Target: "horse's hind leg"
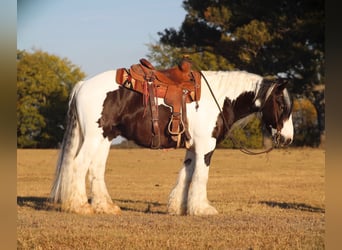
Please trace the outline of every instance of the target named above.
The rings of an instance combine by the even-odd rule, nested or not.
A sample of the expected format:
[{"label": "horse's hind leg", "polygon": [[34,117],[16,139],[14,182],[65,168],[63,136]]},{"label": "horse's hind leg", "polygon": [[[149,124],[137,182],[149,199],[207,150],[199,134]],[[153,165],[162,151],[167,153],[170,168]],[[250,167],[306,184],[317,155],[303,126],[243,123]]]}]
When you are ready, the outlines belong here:
[{"label": "horse's hind leg", "polygon": [[85,179],[92,157],[93,152],[96,147],[96,143],[92,143],[90,140],[85,140],[82,144],[68,171],[65,171],[64,178],[70,181],[66,181],[61,192],[62,210],[81,214],[85,214],[94,213],[93,209],[88,202],[86,191]]},{"label": "horse's hind leg", "polygon": [[104,177],[107,158],[109,153],[110,147],[111,142],[104,138],[99,147],[95,156],[96,161],[92,161],[89,168],[89,175],[88,175],[91,187],[91,205],[96,213],[119,214],[121,211],[119,207],[113,203],[106,186]]},{"label": "horse's hind leg", "polygon": [[[98,160],[97,156],[101,151],[102,147],[101,147],[103,139],[95,133],[95,134],[86,133],[84,137],[84,141],[83,141],[77,154],[72,163],[72,168],[68,171],[65,172],[64,176],[68,175],[68,181],[62,191],[62,210],[72,212],[83,214],[88,214],[94,212],[94,208],[89,204],[87,195],[86,190],[86,176],[89,169],[91,165]],[[100,161],[102,160],[100,157]]]},{"label": "horse's hind leg", "polygon": [[169,197],[168,208],[168,212],[171,214],[181,215],[185,215],[187,211],[187,207],[188,193],[194,169],[195,163],[195,155],[193,151],[187,150],[183,166],[179,173],[177,182],[175,186],[171,192]]}]

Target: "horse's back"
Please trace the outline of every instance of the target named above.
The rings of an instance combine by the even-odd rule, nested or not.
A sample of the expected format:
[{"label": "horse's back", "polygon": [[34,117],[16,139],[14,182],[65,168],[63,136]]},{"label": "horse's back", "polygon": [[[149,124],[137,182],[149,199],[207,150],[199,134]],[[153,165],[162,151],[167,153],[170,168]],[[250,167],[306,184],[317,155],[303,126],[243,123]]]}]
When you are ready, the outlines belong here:
[{"label": "horse's back", "polygon": [[83,97],[88,99],[102,96],[109,91],[112,91],[118,88],[117,84],[115,83],[116,71],[117,70],[109,70],[111,71],[106,71],[97,75],[94,76],[84,81],[83,81],[82,85],[79,90],[78,93],[79,98],[84,95],[85,96]]}]

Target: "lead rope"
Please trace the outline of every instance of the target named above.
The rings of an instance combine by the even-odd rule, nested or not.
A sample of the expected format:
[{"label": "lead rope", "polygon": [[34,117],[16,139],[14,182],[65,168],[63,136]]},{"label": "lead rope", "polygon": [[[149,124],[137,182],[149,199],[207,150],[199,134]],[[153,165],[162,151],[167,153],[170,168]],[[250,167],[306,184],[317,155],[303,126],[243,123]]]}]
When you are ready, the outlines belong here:
[{"label": "lead rope", "polygon": [[204,74],[199,69],[199,71],[201,75],[205,81],[208,88],[216,104],[222,118],[225,126],[228,132],[226,136],[225,135],[225,139],[228,138],[232,141],[235,146],[239,148],[240,151],[246,154],[253,155],[257,155],[267,153],[273,150],[274,149],[273,142],[272,145],[270,148],[263,151],[257,152],[252,151],[243,146],[233,137],[231,133],[227,122],[223,114],[223,112],[212,90]]}]

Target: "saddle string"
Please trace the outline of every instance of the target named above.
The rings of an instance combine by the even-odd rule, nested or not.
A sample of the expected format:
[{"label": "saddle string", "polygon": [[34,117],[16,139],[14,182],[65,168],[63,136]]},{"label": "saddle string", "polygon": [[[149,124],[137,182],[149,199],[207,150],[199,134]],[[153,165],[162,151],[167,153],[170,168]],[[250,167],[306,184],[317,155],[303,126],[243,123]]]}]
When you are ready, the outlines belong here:
[{"label": "saddle string", "polygon": [[[234,137],[231,132],[233,131],[233,130],[229,128],[228,124],[225,118],[222,110],[205,76],[202,72],[203,71],[199,71],[201,75],[205,81],[208,88],[216,104],[221,116],[223,120],[223,122],[228,132],[225,137],[230,139],[236,147],[238,147],[240,151],[246,154],[253,155],[255,155],[267,153],[274,149],[273,143],[271,147],[265,150],[259,152],[255,152],[248,149],[244,146],[243,146],[241,142],[239,143]],[[262,115],[261,112],[263,106],[262,106],[257,113],[261,113],[259,114]],[[279,137],[278,133],[277,132],[277,137]],[[233,125],[232,128],[234,128]],[[264,104],[266,101],[265,99],[265,101]]]},{"label": "saddle string", "polygon": [[160,148],[160,132],[158,120],[159,115],[158,114],[158,102],[157,104],[158,99],[156,98],[155,97],[155,92],[154,94],[155,89],[154,86],[151,82],[147,82],[149,95],[151,107],[152,119],[152,127],[153,131],[152,137],[151,148],[157,149],[155,148]]}]

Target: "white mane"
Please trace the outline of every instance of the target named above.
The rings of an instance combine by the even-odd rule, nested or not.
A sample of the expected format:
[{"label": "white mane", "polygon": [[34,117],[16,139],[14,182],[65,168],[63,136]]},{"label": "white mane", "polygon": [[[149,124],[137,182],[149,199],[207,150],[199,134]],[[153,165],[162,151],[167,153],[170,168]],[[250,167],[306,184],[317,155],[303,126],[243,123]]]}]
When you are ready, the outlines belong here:
[{"label": "white mane", "polygon": [[[202,71],[202,72],[207,80],[214,93],[217,98],[223,100],[221,99],[227,97],[232,100],[236,99],[240,94],[246,91],[252,91],[256,93],[259,89],[263,79],[260,75],[255,74],[244,71]],[[209,94],[211,93],[203,91],[203,95]],[[201,96],[204,98],[213,98],[210,96]],[[202,81],[202,87],[207,84],[203,81]]]}]

